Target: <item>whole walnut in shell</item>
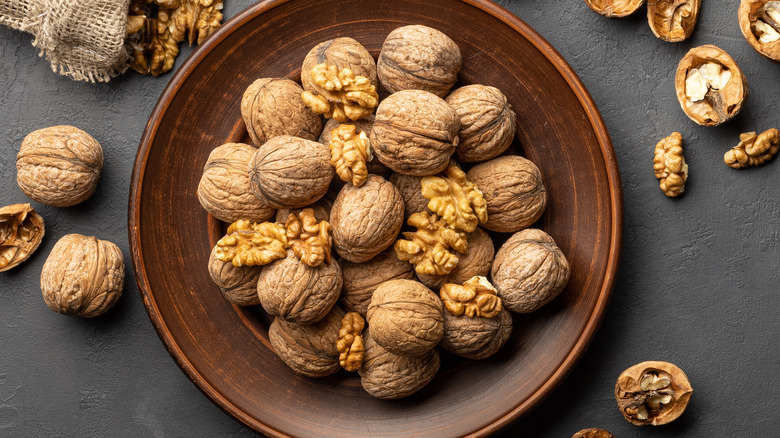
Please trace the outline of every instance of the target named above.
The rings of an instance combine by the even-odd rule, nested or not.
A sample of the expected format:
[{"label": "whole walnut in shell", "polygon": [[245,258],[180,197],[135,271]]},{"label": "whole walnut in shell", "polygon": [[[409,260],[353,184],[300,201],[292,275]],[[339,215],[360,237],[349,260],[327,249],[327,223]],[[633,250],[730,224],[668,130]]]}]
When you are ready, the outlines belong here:
[{"label": "whole walnut in shell", "polygon": [[340,369],[339,360],[339,354],[336,345],[342,318],[345,312],[335,305],[330,312],[321,320],[315,323],[306,325],[298,324],[286,321],[280,318],[275,318],[269,328],[268,337],[273,349],[286,365],[297,373],[310,377],[323,377],[334,373]]},{"label": "whole walnut in shell", "polygon": [[123,256],[121,250],[111,242],[77,234],[69,234],[64,236],[55,244],[42,269],[40,282],[44,300],[51,309],[61,314],[90,318],[102,315],[118,301],[122,294],[125,271]]},{"label": "whole walnut in shell", "polygon": [[434,348],[443,336],[443,305],[438,296],[425,286],[415,281],[398,279],[387,281],[379,285],[374,292],[367,310],[367,319],[369,331],[376,342],[392,353],[404,356],[418,356]]},{"label": "whole walnut in shell", "polygon": [[214,149],[210,154],[205,165],[197,190],[198,199],[202,207],[210,214],[222,221],[231,223],[241,219],[259,222],[267,220],[274,214],[274,210],[264,197],[259,197],[251,191],[248,169],[250,160],[256,151],[254,147],[239,143],[228,143]]},{"label": "whole walnut in shell", "polygon": [[444,98],[457,80],[457,75],[461,67],[461,53],[456,43],[441,31],[422,25],[409,25],[397,28],[389,34],[383,44],[377,63],[377,74],[382,85],[391,92],[414,89],[427,91]]},{"label": "whole walnut in shell", "polygon": [[269,140],[256,150],[249,164],[250,188],[255,195],[267,199],[270,205],[276,208],[299,208],[313,203],[326,194],[335,171],[330,164],[330,150],[319,142],[290,136],[278,136]]},{"label": "whole walnut in shell", "polygon": [[467,179],[475,184],[482,191],[484,198],[487,203],[488,221],[480,226],[489,230],[503,232],[514,232],[527,227],[536,222],[545,210],[547,203],[547,193],[543,184],[541,174],[537,166],[529,160],[519,156],[503,156],[474,166],[467,174]]},{"label": "whole walnut in shell", "polygon": [[549,235],[543,231],[536,229],[525,229],[511,236],[497,252],[492,268],[492,279],[504,307],[517,313],[529,313],[543,306],[559,295],[568,282],[570,275],[570,266],[564,255]]},{"label": "whole walnut in shell", "polygon": [[394,171],[405,174],[419,176],[433,175],[443,171],[447,167],[459,141],[458,134],[460,127],[460,119],[455,110],[439,97],[426,91],[414,90],[406,90],[392,94],[379,104],[370,138],[372,151],[380,162]]},{"label": "whole walnut in shell", "polygon": [[406,397],[418,391],[428,384],[434,377],[440,366],[440,358],[437,350],[433,349],[422,355],[413,357],[401,356],[392,353],[385,349],[374,340],[369,333],[364,333],[364,343],[365,351],[362,366],[359,371],[362,386],[370,395],[382,399],[396,399]]},{"label": "whole walnut in shell", "polygon": [[487,276],[490,272],[495,253],[493,242],[488,234],[480,228],[476,228],[473,232],[468,234],[468,250],[466,254],[460,256],[457,266],[447,275],[439,276],[435,275],[417,274],[418,279],[425,285],[437,291],[445,283],[461,284],[473,277],[478,276]]},{"label": "whole walnut in shell", "polygon": [[505,95],[498,89],[494,87],[475,84],[458,88],[448,95],[445,100],[457,113],[461,122],[459,133],[459,144],[455,151],[455,157],[461,162],[479,162],[488,160],[499,155],[508,149],[511,144],[516,132],[516,115],[509,104]]},{"label": "whole walnut in shell", "polygon": [[333,205],[330,215],[334,247],[337,253],[346,260],[357,263],[369,260],[393,244],[403,224],[403,201],[399,192],[390,182],[377,175],[369,175],[365,183],[359,187],[345,185],[341,190]]},{"label": "whole walnut in shell", "polygon": [[340,263],[343,276],[343,283],[342,294],[339,302],[346,310],[357,312],[365,316],[374,291],[378,286],[386,281],[397,279],[405,279],[410,280],[414,278],[413,266],[407,262],[399,260],[393,249],[387,249],[367,262],[359,263],[354,263],[344,260]]},{"label": "whole walnut in shell", "polygon": [[96,190],[103,164],[103,152],[99,143],[87,133],[73,126],[60,125],[41,129],[32,132],[26,136],[17,155],[16,167],[17,171],[17,183],[25,195],[38,202],[56,207],[66,207],[78,204],[89,198]]},{"label": "whole walnut in shell", "polygon": [[[324,196],[316,202],[304,208],[313,208],[315,218],[319,221],[325,221],[329,222],[330,215],[330,211],[332,203],[327,202]],[[291,209],[285,208],[276,210],[275,222],[285,224],[291,213],[300,214],[303,208],[299,208]]]},{"label": "whole walnut in shell", "polygon": [[508,310],[502,309],[498,316],[491,318],[478,317],[472,318],[464,315],[456,316],[445,310],[444,315],[444,335],[440,343],[441,347],[454,354],[471,359],[479,360],[492,356],[506,343],[512,333],[512,316]]},{"label": "whole walnut in shell", "polygon": [[305,106],[301,98],[302,89],[300,85],[288,79],[280,78],[262,78],[255,81],[248,87],[243,95],[241,103],[241,112],[249,135],[254,143],[259,146],[272,137],[283,135],[288,135],[316,141],[320,133],[322,126],[320,117]]},{"label": "whole walnut in shell", "polygon": [[257,288],[259,299],[263,308],[268,314],[279,317],[287,321],[302,324],[309,324],[320,320],[329,312],[338,299],[341,291],[342,283],[341,269],[335,260],[313,267],[308,266],[295,256],[292,249],[287,249],[287,257],[275,261],[263,268],[258,279]]},{"label": "whole walnut in shell", "polygon": [[422,187],[421,185],[422,177],[409,175],[393,172],[390,178],[390,182],[399,190],[404,202],[404,220],[407,220],[412,214],[426,211],[429,200],[422,195]]},{"label": "whole walnut in shell", "polygon": [[357,40],[347,37],[341,37],[322,42],[312,48],[304,59],[301,72],[301,81],[304,90],[317,92],[338,101],[335,96],[331,96],[329,91],[317,85],[310,74],[316,65],[324,63],[328,65],[335,65],[338,70],[349,69],[357,76],[367,77],[374,86],[378,85],[375,61],[369,52]]},{"label": "whole walnut in shell", "polygon": [[208,268],[211,279],[218,286],[225,297],[232,303],[242,306],[247,306],[260,304],[257,289],[257,284],[261,269],[260,267],[248,266],[236,267],[230,262],[219,261],[216,257],[216,245],[209,256]]}]

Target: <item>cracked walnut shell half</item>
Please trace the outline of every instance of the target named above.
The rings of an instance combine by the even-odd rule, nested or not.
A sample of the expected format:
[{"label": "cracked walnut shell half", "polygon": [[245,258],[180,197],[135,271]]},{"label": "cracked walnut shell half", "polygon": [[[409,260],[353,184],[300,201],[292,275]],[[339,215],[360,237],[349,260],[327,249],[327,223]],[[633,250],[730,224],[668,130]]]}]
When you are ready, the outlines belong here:
[{"label": "cracked walnut shell half", "polygon": [[44,221],[42,217],[36,213],[29,203],[11,205],[0,208],[0,272],[6,271],[17,266],[29,258],[39,246],[43,239],[45,232]]},{"label": "cracked walnut shell half", "polygon": [[681,60],[678,65],[675,78],[676,93],[680,104],[686,115],[695,122],[704,126],[717,126],[726,122],[738,114],[748,96],[748,86],[746,78],[734,60],[724,50],[712,45],[706,45],[692,48]]},{"label": "cracked walnut shell half", "polygon": [[744,133],[740,135],[740,143],[724,154],[724,162],[729,166],[736,169],[740,169],[745,167],[761,165],[770,160],[777,154],[780,147],[780,132],[776,129],[772,128],[758,135],[754,132]]},{"label": "cracked walnut shell half", "polygon": [[269,139],[276,136],[287,135],[312,140],[316,140],[320,134],[322,124],[319,116],[313,112],[305,105],[300,96],[303,91],[300,85],[288,79],[282,78],[262,78],[256,80],[247,88],[242,97],[241,104],[241,113],[249,135],[254,143],[259,146],[263,144]]},{"label": "cracked walnut shell half", "polygon": [[671,363],[659,361],[646,361],[630,367],[621,373],[617,380],[615,388],[615,395],[618,407],[626,420],[635,425],[661,425],[666,424],[678,418],[686,409],[693,391],[686,375],[680,368]]},{"label": "cracked walnut shell half", "polygon": [[654,172],[656,177],[660,182],[660,187],[666,196],[671,197],[677,197],[683,193],[688,176],[688,167],[683,155],[682,140],[682,136],[679,132],[675,132],[657,143],[653,160],[654,164]]},{"label": "cracked walnut shell half", "polygon": [[648,20],[651,30],[656,37],[667,42],[679,42],[688,38],[692,33],[696,23],[701,5],[701,0],[648,0],[647,8]]},{"label": "cracked walnut shell half", "polygon": [[399,259],[407,261],[415,266],[416,274],[435,275],[446,275],[452,272],[459,262],[460,258],[455,252],[467,255],[468,247],[467,233],[454,230],[447,225],[445,221],[433,213],[422,212],[413,214],[406,223],[418,229],[413,232],[402,232],[404,239],[397,240],[394,247]]},{"label": "cracked walnut shell half", "polygon": [[270,343],[276,353],[287,366],[297,373],[309,377],[322,377],[330,375],[340,370],[339,353],[336,346],[344,311],[335,305],[326,316],[317,322],[305,325],[286,321],[280,318],[275,318],[269,328],[268,337]]},{"label": "cracked walnut shell half", "polygon": [[577,432],[571,438],[615,438],[615,436],[609,432],[605,430],[597,428],[591,428],[587,429],[584,429]]},{"label": "cracked walnut shell half", "polygon": [[585,0],[586,5],[595,12],[609,18],[619,18],[627,16],[633,13],[643,5],[645,0]]},{"label": "cracked walnut shell half", "polygon": [[738,16],[741,30],[748,43],[758,52],[769,59],[775,62],[780,62],[780,1],[754,0],[741,0]]},{"label": "cracked walnut shell half", "polygon": [[397,355],[387,350],[374,340],[369,332],[364,335],[365,352],[362,366],[359,371],[362,386],[371,396],[383,399],[398,399],[414,394],[432,381],[440,366],[440,358],[436,349],[432,349],[421,355],[413,357]]},{"label": "cracked walnut shell half", "polygon": [[[171,70],[179,53],[178,41],[171,34],[171,29],[174,25],[171,18],[172,8],[180,6],[180,1],[165,2],[160,0],[153,2],[142,0],[132,0],[129,7],[129,13],[127,27],[128,43],[131,53],[131,68],[141,74],[158,76]],[[159,4],[155,19],[151,5]]]}]

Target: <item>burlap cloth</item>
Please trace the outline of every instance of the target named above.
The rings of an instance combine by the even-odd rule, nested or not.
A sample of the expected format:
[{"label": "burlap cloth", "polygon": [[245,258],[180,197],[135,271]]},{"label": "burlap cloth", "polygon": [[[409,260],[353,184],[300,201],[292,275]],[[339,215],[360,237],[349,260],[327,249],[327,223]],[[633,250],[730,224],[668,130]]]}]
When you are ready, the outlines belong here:
[{"label": "burlap cloth", "polygon": [[0,24],[32,34],[35,39],[32,43],[51,64],[53,71],[76,80],[94,82],[105,82],[128,69],[130,53],[125,43],[129,0],[0,0]]}]

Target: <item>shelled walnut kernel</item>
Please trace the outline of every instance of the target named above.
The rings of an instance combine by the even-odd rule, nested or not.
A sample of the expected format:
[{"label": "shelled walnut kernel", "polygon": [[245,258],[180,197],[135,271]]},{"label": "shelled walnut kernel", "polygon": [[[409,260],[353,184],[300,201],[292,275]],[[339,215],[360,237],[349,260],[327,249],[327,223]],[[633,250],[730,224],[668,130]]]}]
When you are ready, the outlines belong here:
[{"label": "shelled walnut kernel", "polygon": [[339,352],[339,362],[342,368],[351,372],[359,370],[362,364],[365,350],[364,347],[362,333],[365,326],[365,322],[362,316],[356,312],[347,312],[341,320],[341,326],[336,344],[336,347]]},{"label": "shelled walnut kernel", "polygon": [[477,276],[472,278],[460,285],[447,283],[440,289],[440,296],[447,311],[456,316],[460,316],[465,315],[471,318],[479,317],[492,318],[498,315],[502,309],[501,300],[497,295],[497,289],[490,283],[486,277]]},{"label": "shelled walnut kernel", "polygon": [[445,170],[446,178],[435,176],[423,177],[421,181],[422,195],[431,201],[426,206],[432,211],[439,215],[452,229],[468,232],[474,231],[478,224],[487,222],[488,218],[487,204],[482,193],[475,184],[467,180],[466,174],[452,161]]},{"label": "shelled walnut kernel", "polygon": [[286,236],[289,244],[292,248],[295,255],[304,263],[309,266],[315,267],[321,265],[323,262],[330,263],[331,259],[331,237],[330,233],[331,229],[330,224],[326,221],[317,221],[313,208],[305,208],[299,213],[295,212],[291,212],[285,224]]},{"label": "shelled walnut kernel", "polygon": [[459,261],[459,256],[455,252],[466,254],[468,250],[468,243],[466,233],[450,229],[445,221],[435,214],[424,212],[412,214],[407,222],[411,226],[416,227],[418,231],[402,233],[405,238],[397,240],[395,244],[395,250],[399,259],[407,261],[415,265],[415,270],[418,274],[437,275],[447,275],[455,268]]},{"label": "shelled walnut kernel", "polygon": [[776,129],[772,128],[758,135],[754,132],[744,133],[740,135],[740,143],[736,146],[724,154],[724,162],[729,166],[736,169],[764,164],[775,156],[780,148],[780,132]]},{"label": "shelled walnut kernel", "polygon": [[289,246],[285,228],[280,224],[267,222],[261,223],[254,223],[244,220],[239,220],[228,226],[227,235],[217,242],[216,259],[226,262],[232,262],[235,267],[264,265],[286,256],[286,248]]},{"label": "shelled walnut kernel", "polygon": [[684,186],[688,176],[688,167],[683,156],[682,137],[679,132],[674,132],[669,136],[659,141],[656,145],[654,159],[653,158],[655,176],[660,182],[660,188],[667,196],[672,197],[678,196],[684,192]]},{"label": "shelled walnut kernel", "polygon": [[366,181],[368,174],[368,170],[367,163],[373,159],[370,147],[370,142],[367,134],[363,131],[359,131],[355,125],[343,124],[331,132],[329,147],[331,151],[331,164],[335,169],[338,176],[344,181],[350,183],[355,186],[360,186]]}]

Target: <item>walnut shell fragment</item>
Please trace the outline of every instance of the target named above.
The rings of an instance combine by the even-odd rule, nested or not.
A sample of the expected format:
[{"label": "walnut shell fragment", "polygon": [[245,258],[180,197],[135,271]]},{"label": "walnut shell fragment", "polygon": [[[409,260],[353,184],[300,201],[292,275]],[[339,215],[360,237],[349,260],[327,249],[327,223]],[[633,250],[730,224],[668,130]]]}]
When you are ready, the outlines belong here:
[{"label": "walnut shell fragment", "polygon": [[693,391],[686,375],[680,368],[673,364],[661,361],[646,361],[633,366],[627,369],[618,377],[615,388],[615,396],[619,409],[627,421],[635,425],[661,425],[666,424],[678,418],[686,409]]},{"label": "walnut shell fragment", "polygon": [[256,80],[247,88],[242,97],[241,104],[241,113],[249,135],[254,143],[259,146],[263,144],[269,139],[276,136],[287,135],[312,140],[316,140],[320,134],[322,126],[320,118],[305,105],[300,96],[303,91],[300,85],[288,79],[282,78],[262,78]]},{"label": "walnut shell fragment", "polygon": [[457,80],[457,75],[461,67],[461,54],[456,42],[440,31],[423,25],[409,25],[394,29],[385,39],[377,63],[377,74],[383,86],[392,93],[404,90],[424,90],[443,98],[449,91]]},{"label": "walnut shell fragment", "polygon": [[286,256],[286,249],[289,245],[284,227],[280,224],[267,222],[261,223],[254,223],[244,220],[239,220],[228,226],[227,235],[218,241],[215,250],[215,255],[218,260],[225,262],[231,262],[235,267],[265,265],[275,260]]},{"label": "walnut shell fragment", "polygon": [[653,160],[654,164],[654,172],[656,177],[660,182],[660,189],[669,197],[677,197],[683,193],[688,176],[688,166],[685,161],[683,154],[682,141],[682,136],[679,132],[675,132],[657,143]]},{"label": "walnut shell fragment", "polygon": [[736,169],[760,165],[770,160],[777,154],[780,147],[780,132],[776,129],[772,128],[758,135],[754,132],[744,133],[740,135],[740,143],[724,154],[724,162],[729,166]]},{"label": "walnut shell fragment", "polygon": [[358,312],[349,312],[342,318],[336,346],[339,353],[339,364],[346,370],[351,372],[359,370],[362,364],[364,355],[364,346],[362,334],[365,324],[363,317]]},{"label": "walnut shell fragment", "polygon": [[648,20],[651,30],[656,37],[664,41],[671,42],[679,42],[688,38],[692,33],[696,23],[701,5],[701,0],[648,0],[647,7]]},{"label": "walnut shell fragment", "polygon": [[741,30],[745,38],[751,46],[762,55],[775,62],[780,62],[780,1],[754,0],[741,0],[739,8],[738,17]]},{"label": "walnut shell fragment", "polygon": [[568,282],[570,275],[570,265],[552,238],[542,230],[534,229],[525,229],[511,236],[497,252],[492,268],[492,279],[504,307],[517,313],[529,313],[543,306],[559,295]]},{"label": "walnut shell fragment", "polygon": [[349,311],[353,311],[365,316],[372,296],[376,288],[387,280],[402,279],[412,280],[415,276],[411,265],[407,262],[400,260],[392,249],[388,249],[373,258],[363,263],[353,263],[344,259],[340,261],[343,277],[343,283],[342,294],[339,301],[342,307]]},{"label": "walnut shell fragment", "polygon": [[291,212],[285,224],[286,234],[289,243],[292,248],[295,255],[304,263],[309,266],[316,267],[320,265],[324,262],[331,263],[331,225],[326,221],[317,221],[313,208],[307,208],[299,212]]},{"label": "walnut shell fragment", "polygon": [[69,207],[80,203],[92,196],[96,189],[103,164],[103,151],[99,143],[86,132],[73,126],[60,125],[41,129],[32,132],[26,136],[17,155],[16,167],[17,171],[17,182],[23,193],[35,201],[56,207]]},{"label": "walnut shell fragment", "polygon": [[232,303],[241,306],[248,306],[260,304],[257,292],[257,282],[261,269],[258,267],[236,267],[232,263],[219,260],[216,256],[217,249],[216,245],[210,255],[208,263],[209,274],[212,280],[220,289],[225,298]]},{"label": "walnut shell fragment", "polygon": [[286,321],[280,318],[275,318],[269,328],[268,339],[276,353],[288,367],[299,374],[310,377],[322,377],[333,374],[340,369],[339,360],[339,353],[336,347],[344,311],[336,305],[324,318],[317,322],[305,325]]},{"label": "walnut shell fragment", "polygon": [[446,310],[451,314],[455,316],[466,316],[470,318],[492,318],[498,315],[502,311],[501,300],[497,295],[497,290],[489,281],[486,277],[480,276],[475,276],[465,282],[461,285],[449,283],[443,285],[440,291],[440,296]]},{"label": "walnut shell fragment", "polygon": [[585,0],[586,5],[595,12],[609,18],[619,18],[627,16],[633,13],[637,10],[644,4],[644,0]]},{"label": "walnut shell fragment", "polygon": [[394,246],[398,259],[408,261],[415,266],[415,270],[418,274],[433,275],[448,275],[457,265],[460,258],[455,252],[466,254],[468,250],[468,242],[466,233],[452,229],[437,215],[425,212],[412,214],[407,222],[410,226],[417,227],[416,231],[402,233],[405,238],[397,240]]},{"label": "walnut shell fragment", "polygon": [[69,234],[64,236],[55,244],[42,269],[40,283],[44,300],[50,309],[62,314],[90,318],[100,316],[113,307],[122,295],[125,267],[122,253],[118,246],[111,242],[77,234]]},{"label": "walnut shell fragment", "polygon": [[42,217],[36,213],[29,203],[8,205],[0,208],[0,272],[9,270],[17,266],[29,258],[39,246],[43,239],[45,232],[44,221]]},{"label": "walnut shell fragment", "polygon": [[478,227],[471,233],[469,233],[467,242],[468,246],[468,252],[464,255],[460,255],[458,264],[449,274],[440,276],[434,275],[417,274],[418,280],[428,287],[437,290],[446,283],[461,284],[473,277],[478,276],[487,277],[490,273],[492,264],[495,254],[495,250],[492,239],[485,231]]},{"label": "walnut shell fragment", "polygon": [[426,353],[419,356],[411,357],[393,354],[374,341],[370,333],[365,333],[364,338],[365,353],[362,366],[359,371],[362,386],[370,395],[382,399],[397,399],[409,396],[423,388],[433,379],[440,367],[440,358],[436,349],[432,349]]},{"label": "walnut shell fragment", "polygon": [[443,336],[443,306],[438,296],[424,285],[412,280],[390,280],[379,285],[375,291],[369,304],[366,318],[371,336],[381,346],[394,354],[405,356],[418,356],[432,350]]},{"label": "walnut shell fragment", "polygon": [[746,78],[734,60],[724,50],[712,45],[706,45],[692,48],[681,60],[678,65],[675,78],[676,93],[680,104],[686,115],[695,122],[704,126],[717,126],[726,122],[736,116],[741,110],[744,103],[748,96],[748,87]]},{"label": "walnut shell fragment", "polygon": [[467,179],[466,173],[461,170],[455,162],[451,162],[445,171],[446,177],[431,176],[423,177],[421,181],[422,195],[429,200],[427,207],[442,218],[452,228],[459,231],[472,232],[479,223],[485,223],[488,219],[487,205],[482,193],[478,187]]},{"label": "walnut shell fragment", "polygon": [[615,438],[615,436],[609,432],[605,430],[597,428],[591,428],[587,429],[584,429],[577,432],[571,438]]},{"label": "walnut shell fragment", "polygon": [[456,316],[448,312],[444,312],[444,335],[439,345],[447,351],[460,356],[476,360],[484,359],[493,355],[505,345],[511,334],[513,327],[511,312],[503,308],[495,318]]}]

